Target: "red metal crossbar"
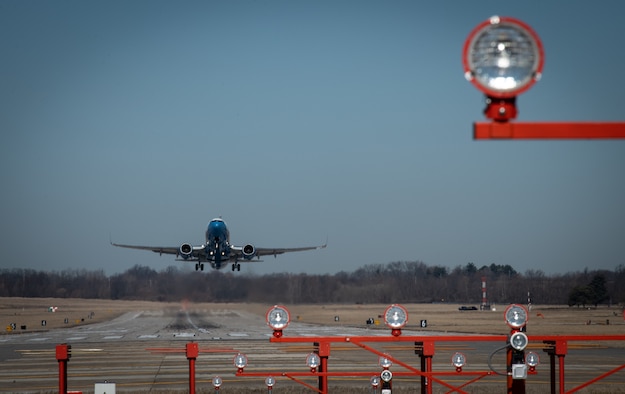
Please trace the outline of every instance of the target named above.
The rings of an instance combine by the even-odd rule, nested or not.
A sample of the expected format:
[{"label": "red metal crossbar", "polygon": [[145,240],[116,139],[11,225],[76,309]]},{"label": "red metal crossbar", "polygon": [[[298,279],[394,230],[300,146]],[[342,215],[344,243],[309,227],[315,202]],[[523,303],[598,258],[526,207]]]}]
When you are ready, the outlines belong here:
[{"label": "red metal crossbar", "polygon": [[474,123],[474,140],[493,139],[625,139],[625,122],[521,122],[509,121],[503,122],[494,121],[490,122],[478,122]]}]

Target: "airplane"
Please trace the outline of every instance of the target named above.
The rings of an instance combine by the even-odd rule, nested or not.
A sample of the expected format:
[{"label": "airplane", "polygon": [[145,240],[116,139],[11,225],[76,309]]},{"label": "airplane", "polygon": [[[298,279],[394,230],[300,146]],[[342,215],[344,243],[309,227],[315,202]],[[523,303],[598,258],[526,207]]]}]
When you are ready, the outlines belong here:
[{"label": "airplane", "polygon": [[176,255],[176,261],[181,261],[196,262],[195,267],[196,271],[204,271],[204,262],[209,262],[212,268],[217,269],[223,269],[228,261],[232,261],[232,271],[240,271],[241,267],[239,260],[243,262],[249,262],[256,257],[259,262],[261,256],[272,255],[276,256],[285,253],[318,249],[322,249],[326,247],[327,243],[317,246],[289,248],[258,248],[251,244],[247,244],[243,246],[236,246],[230,243],[230,234],[225,221],[220,218],[214,218],[208,224],[205,236],[206,241],[203,245],[195,246],[188,243],[183,243],[178,247],[170,247],[130,245],[113,243],[111,240],[111,245],[118,247],[152,251],[161,254],[169,254]]}]

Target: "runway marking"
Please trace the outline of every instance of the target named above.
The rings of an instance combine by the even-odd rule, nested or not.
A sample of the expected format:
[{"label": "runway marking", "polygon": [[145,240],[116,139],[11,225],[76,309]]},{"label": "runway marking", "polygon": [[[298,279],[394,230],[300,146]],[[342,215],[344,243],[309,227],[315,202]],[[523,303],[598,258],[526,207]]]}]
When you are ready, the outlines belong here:
[{"label": "runway marking", "polygon": [[47,341],[51,338],[47,338],[43,337],[44,338],[33,338],[27,340],[29,341]]},{"label": "runway marking", "polygon": [[121,335],[117,335],[115,336],[106,336],[101,339],[105,340],[107,340],[120,339],[124,337]]},{"label": "runway marking", "polygon": [[173,336],[175,337],[186,338],[190,337],[194,337],[197,335],[194,333],[174,333]]},{"label": "runway marking", "polygon": [[249,337],[249,334],[245,333],[228,333],[228,336],[235,337]]},{"label": "runway marking", "polygon": [[157,338],[160,336],[157,334],[153,334],[155,335],[140,335],[136,338],[141,339],[152,339]]},{"label": "runway marking", "polygon": [[27,349],[21,350],[23,349],[14,350],[23,355],[49,355],[53,354],[53,350],[48,349],[42,350],[37,350]]},{"label": "runway marking", "polygon": [[88,338],[85,336],[82,336],[78,337],[69,337],[68,336],[67,341],[75,341],[82,340]]}]

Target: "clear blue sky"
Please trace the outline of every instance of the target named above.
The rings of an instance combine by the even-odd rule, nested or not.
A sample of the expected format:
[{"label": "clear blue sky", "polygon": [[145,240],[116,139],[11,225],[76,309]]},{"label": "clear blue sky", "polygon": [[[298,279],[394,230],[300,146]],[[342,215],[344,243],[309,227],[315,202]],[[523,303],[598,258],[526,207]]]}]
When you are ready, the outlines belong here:
[{"label": "clear blue sky", "polygon": [[597,268],[613,269],[625,261],[625,141],[472,141],[472,122],[483,120],[483,96],[463,77],[461,50],[468,33],[491,15],[514,16],[534,27],[544,43],[546,55],[543,79],[518,99],[519,120],[586,120],[625,121],[624,2],[620,1],[217,1],[0,1],[0,162],[1,268],[26,268],[39,270],[100,269],[111,275],[141,263],[157,270],[176,264],[171,257],[109,246],[109,233],[115,242],[170,246],[186,242],[201,244],[207,221],[221,215],[229,225],[233,242],[268,247],[290,247],[320,244],[329,239],[328,249],[269,258],[261,264],[243,266],[241,273],[285,272],[330,273],[354,270],[366,264],[417,260],[441,266],[508,264],[520,272],[540,269],[548,275]]}]

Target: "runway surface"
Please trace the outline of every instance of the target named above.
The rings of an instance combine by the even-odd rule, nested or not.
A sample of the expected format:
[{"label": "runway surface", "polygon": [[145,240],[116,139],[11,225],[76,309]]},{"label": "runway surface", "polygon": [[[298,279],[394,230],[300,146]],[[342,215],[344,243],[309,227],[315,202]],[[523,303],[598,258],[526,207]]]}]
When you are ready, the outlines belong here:
[{"label": "runway surface", "polygon": [[[281,374],[285,371],[308,371],[305,361],[307,355],[314,350],[313,344],[276,344],[269,341],[272,333],[262,316],[225,307],[201,310],[171,309],[129,312],[111,321],[72,328],[58,329],[43,332],[0,336],[0,393],[51,392],[58,390],[59,367],[55,355],[55,345],[65,343],[72,345],[72,357],[68,364],[68,389],[93,393],[95,382],[115,382],[117,392],[149,392],[171,390],[187,391],[189,379],[189,366],[184,350],[187,342],[197,342],[200,350],[196,365],[197,390],[212,388],[211,379],[218,375],[224,380],[221,392],[241,392],[253,388],[264,389],[264,377],[236,377],[232,358],[239,352],[244,353],[250,361],[244,372],[267,372],[278,379],[273,392],[289,392],[288,387],[302,387]],[[613,349],[602,346],[571,347],[567,358],[567,386],[574,387],[580,383],[625,363],[622,349]],[[450,362],[453,352],[462,351],[467,357],[466,370],[487,370],[488,355],[503,344],[483,342],[445,343],[437,346],[433,364],[433,371],[455,371]],[[349,370],[379,372],[378,356],[350,344],[333,344],[329,364],[329,371]],[[315,325],[292,322],[284,332],[289,336],[354,336],[390,335],[390,330],[336,325]],[[391,354],[418,369],[421,363],[412,343],[401,342],[374,345],[378,350]],[[539,350],[543,363],[538,368],[539,374],[528,377],[527,385],[549,389],[549,360],[546,354]],[[348,385],[370,393],[369,377],[336,378],[330,378],[330,385]],[[420,377],[412,376],[394,378],[394,387],[410,387],[419,392]],[[604,382],[611,393],[625,381],[625,374],[622,370]],[[483,379],[480,384],[505,389],[505,377],[494,374]],[[494,369],[503,372],[505,365],[504,352],[493,356]],[[457,375],[444,378],[456,386],[472,378]],[[437,335],[428,330],[418,331],[405,331],[403,335]],[[303,378],[309,385],[317,386],[316,378]],[[406,371],[400,366],[392,366],[392,371]]]}]

